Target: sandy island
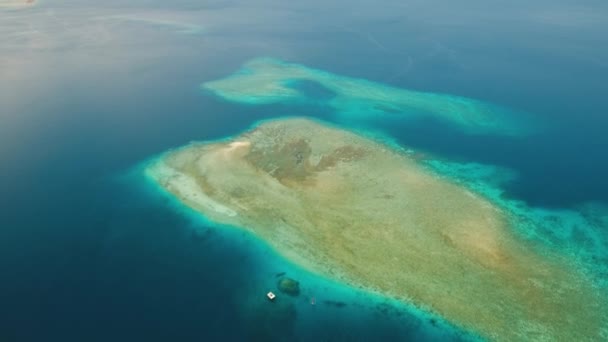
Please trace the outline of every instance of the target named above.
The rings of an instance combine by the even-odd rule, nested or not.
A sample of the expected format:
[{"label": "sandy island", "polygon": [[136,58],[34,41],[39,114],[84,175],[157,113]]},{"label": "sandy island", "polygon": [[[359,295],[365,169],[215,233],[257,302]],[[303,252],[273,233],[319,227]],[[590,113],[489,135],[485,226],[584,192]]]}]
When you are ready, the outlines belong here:
[{"label": "sandy island", "polygon": [[506,341],[530,340],[582,341],[601,340],[606,334],[606,298],[562,255],[536,252],[534,247],[515,236],[501,210],[477,194],[430,173],[407,156],[379,143],[349,132],[304,119],[287,119],[266,122],[229,142],[194,144],[166,154],[147,168],[146,174],[185,204],[199,211],[212,221],[246,228],[266,241],[285,257],[318,273],[389,295],[436,313],[457,325],[493,340]]}]

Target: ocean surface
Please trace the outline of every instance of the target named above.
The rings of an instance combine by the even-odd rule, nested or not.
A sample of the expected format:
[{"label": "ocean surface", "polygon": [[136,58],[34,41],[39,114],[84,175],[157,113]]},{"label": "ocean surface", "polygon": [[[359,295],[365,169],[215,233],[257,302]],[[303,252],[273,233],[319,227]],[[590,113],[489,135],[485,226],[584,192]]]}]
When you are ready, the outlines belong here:
[{"label": "ocean surface", "polygon": [[[269,246],[241,230],[214,227],[157,191],[138,176],[137,167],[150,157],[192,141],[218,139],[238,134],[260,120],[291,115],[308,116],[353,128],[374,130],[390,137],[402,146],[460,163],[474,162],[510,169],[517,177],[501,185],[505,197],[548,212],[577,211],[589,205],[599,208],[608,206],[608,107],[606,85],[608,66],[608,4],[604,1],[529,1],[494,2],[467,0],[455,4],[447,0],[358,2],[342,1],[154,1],[58,1],[40,1],[26,8],[0,8],[0,341],[157,341],[250,340],[305,341],[472,340],[473,335],[407,305],[316,276],[281,258]],[[523,137],[468,133],[434,119],[404,120],[372,118],[364,122],[344,123],[324,101],[333,94],[315,85],[302,85],[300,90],[318,102],[251,105],[229,102],[199,88],[201,83],[229,76],[248,60],[260,57],[273,57],[342,75],[412,90],[456,95],[493,103],[515,110],[536,129]],[[608,251],[606,245],[608,211],[596,210],[595,234],[600,237],[592,252],[599,280],[608,280]],[[300,282],[302,295],[269,305],[264,293],[276,289],[277,275],[284,273]]]}]

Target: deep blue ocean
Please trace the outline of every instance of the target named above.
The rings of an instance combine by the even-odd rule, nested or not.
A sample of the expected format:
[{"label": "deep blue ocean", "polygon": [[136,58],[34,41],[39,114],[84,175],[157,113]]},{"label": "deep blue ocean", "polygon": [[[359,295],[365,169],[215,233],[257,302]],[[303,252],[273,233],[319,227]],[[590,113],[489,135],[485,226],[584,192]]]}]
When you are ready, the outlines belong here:
[{"label": "deep blue ocean", "polygon": [[[240,133],[259,120],[288,115],[305,115],[332,121],[332,109],[318,104],[248,106],[225,102],[199,89],[200,83],[228,76],[251,58],[269,56],[352,77],[363,78],[403,88],[471,97],[522,111],[540,128],[528,137],[468,135],[445,124],[428,120],[369,123],[406,146],[458,161],[475,161],[516,170],[517,179],[505,186],[506,194],[531,206],[555,209],[576,208],[588,202],[608,203],[608,86],[608,3],[604,1],[460,1],[340,1],[154,1],[103,1],[44,1],[28,9],[0,9],[0,341],[113,341],[310,340],[321,341],[458,340],[472,337],[435,319],[418,316],[388,299],[377,298],[315,276],[284,261],[261,242],[243,232],[208,227],[138,182],[131,171],[141,162],[164,151],[198,140],[216,139]],[[300,281],[303,295],[270,307],[263,296],[283,271]],[[310,296],[317,297],[317,306],[308,304]]]}]

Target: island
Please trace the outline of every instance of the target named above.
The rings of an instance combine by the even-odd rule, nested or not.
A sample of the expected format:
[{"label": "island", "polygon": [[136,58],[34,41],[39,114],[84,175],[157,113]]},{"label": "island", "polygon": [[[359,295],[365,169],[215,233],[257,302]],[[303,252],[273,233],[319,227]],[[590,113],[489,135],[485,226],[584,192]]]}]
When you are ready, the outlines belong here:
[{"label": "island", "polygon": [[608,318],[606,297],[568,257],[555,251],[540,248],[515,234],[510,216],[489,199],[424,167],[406,153],[377,139],[371,138],[318,121],[302,118],[287,118],[261,122],[249,131],[227,140],[197,143],[166,152],[148,164],[145,171],[149,179],[181,202],[217,224],[242,228],[264,240],[282,256],[318,274],[394,298],[440,316],[458,326],[491,340],[504,341],[535,340],[586,341],[605,339]]}]

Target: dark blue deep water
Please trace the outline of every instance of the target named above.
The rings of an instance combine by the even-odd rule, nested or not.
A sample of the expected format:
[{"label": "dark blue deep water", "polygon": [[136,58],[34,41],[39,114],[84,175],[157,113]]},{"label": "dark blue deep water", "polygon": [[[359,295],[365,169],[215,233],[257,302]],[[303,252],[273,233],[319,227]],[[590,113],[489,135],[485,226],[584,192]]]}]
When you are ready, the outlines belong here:
[{"label": "dark blue deep water", "polygon": [[[309,2],[261,1],[137,1],[131,2],[41,1],[38,7],[22,10],[0,9],[0,341],[51,341],[360,340],[456,340],[470,337],[434,319],[419,319],[394,303],[348,291],[286,263],[253,238],[236,231],[224,231],[209,227],[174,208],[168,199],[154,195],[132,176],[132,169],[151,156],[195,140],[216,139],[241,132],[258,120],[286,115],[306,115],[331,120],[331,110],[321,103],[332,95],[312,84],[298,84],[301,90],[318,97],[321,102],[300,106],[279,105],[245,106],[225,102],[199,89],[199,83],[227,76],[252,57],[271,56],[344,75],[363,78],[409,89],[454,94],[488,101],[525,112],[541,129],[527,137],[467,135],[443,123],[428,120],[371,123],[404,145],[455,160],[483,162],[516,170],[519,178],[506,186],[507,195],[537,207],[574,208],[588,202],[608,203],[608,109],[606,81],[608,77],[608,5],[602,1],[513,1],[508,3],[466,0],[457,5],[452,1]],[[248,302],[273,286],[278,271],[298,276],[305,294],[274,309]],[[323,299],[313,310],[307,303],[307,293]],[[183,23],[200,25],[200,31],[192,32]]]}]

